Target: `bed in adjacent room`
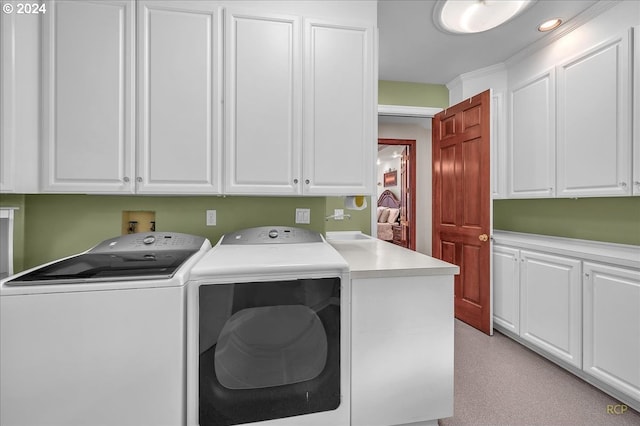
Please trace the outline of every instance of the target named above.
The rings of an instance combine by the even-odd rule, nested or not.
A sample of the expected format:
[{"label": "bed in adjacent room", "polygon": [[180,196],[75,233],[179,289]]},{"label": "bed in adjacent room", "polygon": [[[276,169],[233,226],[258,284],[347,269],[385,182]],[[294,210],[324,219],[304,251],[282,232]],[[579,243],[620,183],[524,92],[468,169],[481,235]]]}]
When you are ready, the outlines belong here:
[{"label": "bed in adjacent room", "polygon": [[400,200],[398,200],[394,193],[388,190],[385,190],[378,199],[377,206],[377,237],[382,240],[391,241],[393,240],[393,225],[399,224],[400,212]]}]

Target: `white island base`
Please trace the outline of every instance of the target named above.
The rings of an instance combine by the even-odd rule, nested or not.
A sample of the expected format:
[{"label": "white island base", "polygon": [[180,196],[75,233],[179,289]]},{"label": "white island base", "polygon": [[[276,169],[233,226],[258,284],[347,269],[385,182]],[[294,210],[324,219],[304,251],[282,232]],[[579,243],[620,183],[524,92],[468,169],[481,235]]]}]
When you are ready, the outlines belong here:
[{"label": "white island base", "polygon": [[457,266],[361,234],[344,233],[327,233],[327,240],[349,262],[351,273],[352,326],[351,369],[351,426],[436,425],[438,419],[453,416],[454,341],[454,275],[460,272]]}]

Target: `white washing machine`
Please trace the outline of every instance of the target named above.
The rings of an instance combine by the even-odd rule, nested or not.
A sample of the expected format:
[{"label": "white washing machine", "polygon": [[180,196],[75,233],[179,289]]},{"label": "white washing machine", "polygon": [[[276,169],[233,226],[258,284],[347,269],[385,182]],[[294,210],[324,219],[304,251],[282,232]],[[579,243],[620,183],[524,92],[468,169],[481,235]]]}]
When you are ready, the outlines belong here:
[{"label": "white washing machine", "polygon": [[186,327],[185,286],[190,269],[212,246],[205,238],[185,234],[155,232],[122,236],[105,241],[86,252],[37,267],[0,281],[0,423],[4,426],[38,425],[83,426],[175,426],[185,424],[185,341]]},{"label": "white washing machine", "polygon": [[246,229],[228,234],[193,267],[187,288],[188,306],[187,333],[187,422],[189,426],[218,426],[250,423],[254,425],[337,426],[350,424],[350,282],[348,263],[318,233],[304,229],[272,226]]}]

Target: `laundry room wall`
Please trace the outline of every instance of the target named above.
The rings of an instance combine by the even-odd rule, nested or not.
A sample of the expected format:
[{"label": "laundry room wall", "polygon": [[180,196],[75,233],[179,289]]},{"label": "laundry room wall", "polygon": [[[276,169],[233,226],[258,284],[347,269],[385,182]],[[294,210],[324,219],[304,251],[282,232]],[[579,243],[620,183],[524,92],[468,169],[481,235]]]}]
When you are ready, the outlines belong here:
[{"label": "laundry room wall", "polygon": [[[39,195],[24,195],[24,231],[22,237],[17,236],[16,243],[23,242],[24,263],[15,265],[17,271],[86,250],[101,241],[122,234],[122,211],[155,211],[156,231],[172,231],[206,236],[214,245],[223,234],[235,230],[249,227],[271,225],[295,226],[325,232],[325,197],[202,197],[192,196],[178,197],[174,196],[160,197],[89,195]],[[308,225],[295,225],[295,208],[310,208],[312,222]],[[214,208],[217,213],[217,226],[206,226],[205,211]],[[7,198],[4,194],[2,198],[4,204]]]}]

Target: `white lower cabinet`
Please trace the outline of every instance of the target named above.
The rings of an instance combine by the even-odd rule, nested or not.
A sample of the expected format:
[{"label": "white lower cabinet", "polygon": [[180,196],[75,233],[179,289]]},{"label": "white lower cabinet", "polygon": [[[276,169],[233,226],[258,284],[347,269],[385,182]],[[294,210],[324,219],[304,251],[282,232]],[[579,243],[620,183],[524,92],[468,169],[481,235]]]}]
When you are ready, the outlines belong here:
[{"label": "white lower cabinet", "polygon": [[352,279],[351,336],[351,426],[383,426],[433,421],[453,415],[453,286],[453,276],[398,276],[389,277]]},{"label": "white lower cabinet", "polygon": [[495,328],[536,351],[635,409],[640,411],[640,247],[498,231],[494,234],[493,259],[493,311]]},{"label": "white lower cabinet", "polygon": [[520,299],[519,260],[519,250],[507,247],[499,246],[494,246],[493,251],[493,289],[494,294],[493,305],[493,321],[502,327],[516,334],[519,334],[520,328],[520,308],[519,303]]},{"label": "white lower cabinet", "polygon": [[521,298],[521,310],[520,337],[576,367],[581,368],[581,313],[581,301],[580,260],[523,250],[521,254],[520,284]]},{"label": "white lower cabinet", "polygon": [[585,262],[583,267],[584,303],[584,355],[583,368],[586,373],[626,393],[640,402],[640,270],[621,268],[595,263]]}]

